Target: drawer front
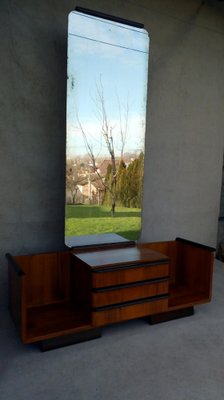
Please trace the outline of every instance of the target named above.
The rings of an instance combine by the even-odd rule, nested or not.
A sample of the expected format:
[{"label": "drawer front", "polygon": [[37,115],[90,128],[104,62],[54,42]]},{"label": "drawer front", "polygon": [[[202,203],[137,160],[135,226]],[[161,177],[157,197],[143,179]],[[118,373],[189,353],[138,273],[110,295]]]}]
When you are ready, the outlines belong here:
[{"label": "drawer front", "polygon": [[127,266],[127,268],[117,269],[113,271],[109,270],[110,271],[92,271],[92,288],[101,288],[109,286],[113,286],[125,284],[133,282],[138,282],[153,279],[165,277],[169,276],[169,264],[158,264],[154,265],[135,266],[133,267]]},{"label": "drawer front", "polygon": [[98,307],[135,300],[159,295],[168,293],[168,282],[167,278],[162,280],[148,281],[131,284],[128,286],[122,287],[115,287],[103,289],[96,289],[92,293],[92,302],[91,300],[92,307]]},{"label": "drawer front", "polygon": [[163,298],[152,301],[144,302],[136,304],[130,305],[126,305],[103,310],[95,311],[92,312],[92,326],[102,326],[119,322],[132,319],[138,318],[164,312],[168,310],[168,298]]}]

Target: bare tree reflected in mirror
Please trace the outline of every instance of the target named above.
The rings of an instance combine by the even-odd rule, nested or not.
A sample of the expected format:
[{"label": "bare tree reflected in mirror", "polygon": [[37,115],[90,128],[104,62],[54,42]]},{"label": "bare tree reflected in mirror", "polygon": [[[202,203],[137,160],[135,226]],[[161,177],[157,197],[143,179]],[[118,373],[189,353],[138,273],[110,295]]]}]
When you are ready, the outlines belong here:
[{"label": "bare tree reflected in mirror", "polygon": [[86,235],[100,233],[118,233],[130,239],[136,239],[140,233],[141,225],[141,210],[143,186],[145,119],[147,84],[147,74],[149,38],[146,30],[73,11],[69,16],[68,49],[67,121],[66,183],[66,211],[65,236],[78,235]]}]

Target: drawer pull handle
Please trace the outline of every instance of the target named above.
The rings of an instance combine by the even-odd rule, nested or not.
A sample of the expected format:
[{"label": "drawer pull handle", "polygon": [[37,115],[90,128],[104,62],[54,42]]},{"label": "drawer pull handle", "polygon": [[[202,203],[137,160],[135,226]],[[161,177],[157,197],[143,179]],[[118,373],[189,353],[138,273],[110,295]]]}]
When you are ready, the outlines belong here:
[{"label": "drawer pull handle", "polygon": [[166,299],[170,296],[169,295],[167,292],[167,294],[156,296],[154,296],[137,300],[125,302],[123,303],[117,303],[112,305],[97,307],[93,307],[90,309],[94,312],[97,312],[109,310],[116,308],[118,308],[130,306],[143,303],[156,301]]},{"label": "drawer pull handle", "polygon": [[98,293],[110,291],[128,288],[139,286],[143,286],[144,285],[160,283],[168,281],[170,277],[168,276],[163,276],[165,277],[151,279],[149,280],[142,281],[138,281],[131,283],[126,284],[122,284],[110,286],[99,288],[93,288],[91,292]]},{"label": "drawer pull handle", "polygon": [[126,270],[135,268],[148,267],[152,267],[157,265],[166,264],[168,265],[169,261],[170,260],[165,259],[163,260],[158,261],[147,263],[149,264],[132,264],[115,266],[103,267],[95,269],[92,269],[92,272],[95,273],[101,273],[117,271]]}]

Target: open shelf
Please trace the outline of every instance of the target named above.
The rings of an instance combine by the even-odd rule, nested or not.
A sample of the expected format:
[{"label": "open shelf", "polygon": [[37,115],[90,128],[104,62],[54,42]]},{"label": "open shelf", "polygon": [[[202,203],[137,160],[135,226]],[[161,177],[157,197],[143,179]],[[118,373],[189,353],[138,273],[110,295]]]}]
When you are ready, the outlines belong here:
[{"label": "open shelf", "polygon": [[208,301],[208,297],[207,293],[204,292],[194,291],[190,288],[186,286],[180,285],[172,285],[170,288],[169,294],[168,307],[170,309],[175,309],[183,307],[183,306],[186,307],[206,302]]},{"label": "open shelf", "polygon": [[211,300],[212,281],[213,268],[214,252],[215,249],[183,239],[178,238],[174,241],[168,241],[142,244],[144,247],[158,251],[166,255],[170,258],[170,269],[169,290],[168,311],[169,311],[208,302]]},{"label": "open shelf", "polygon": [[48,338],[56,336],[60,334],[66,334],[78,331],[81,329],[86,329],[90,328],[90,323],[88,315],[85,310],[79,308],[75,308],[72,304],[65,303],[53,304],[36,307],[28,308],[27,313],[26,336],[27,342],[30,342],[40,340],[43,338]]},{"label": "open shelf", "polygon": [[181,316],[192,315],[194,305],[205,303],[211,301],[214,249],[182,239],[177,239],[173,241],[150,243],[145,243],[137,245],[129,244],[108,246],[98,245],[94,248],[80,248],[62,252],[15,256],[7,255],[9,266],[9,307],[10,311],[23,343],[41,342],[45,349],[68,343],[72,343],[99,337],[101,328],[106,325],[130,319],[148,316],[154,321],[163,321]]}]

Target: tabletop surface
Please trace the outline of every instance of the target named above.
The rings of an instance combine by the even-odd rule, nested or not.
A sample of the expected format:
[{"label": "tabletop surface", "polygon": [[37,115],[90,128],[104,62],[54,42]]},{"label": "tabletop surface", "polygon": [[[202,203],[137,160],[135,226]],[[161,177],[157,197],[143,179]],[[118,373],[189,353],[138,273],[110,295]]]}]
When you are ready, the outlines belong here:
[{"label": "tabletop surface", "polygon": [[75,256],[87,264],[92,268],[97,268],[111,266],[111,265],[116,266],[128,264],[141,264],[145,263],[149,264],[162,263],[166,263],[169,261],[169,257],[161,253],[136,245],[136,246],[131,247],[108,249],[96,251],[75,253],[74,251]]}]

